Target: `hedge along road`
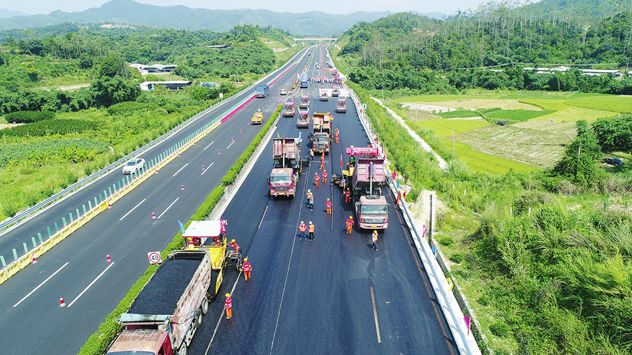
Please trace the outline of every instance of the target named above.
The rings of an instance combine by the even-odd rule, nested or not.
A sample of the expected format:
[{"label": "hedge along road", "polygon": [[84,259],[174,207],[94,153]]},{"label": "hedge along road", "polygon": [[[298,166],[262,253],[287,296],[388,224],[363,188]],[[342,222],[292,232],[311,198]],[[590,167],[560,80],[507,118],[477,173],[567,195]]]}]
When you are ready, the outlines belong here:
[{"label": "hedge along road", "polygon": [[[234,315],[232,321],[222,318],[223,297],[213,303],[189,350],[192,354],[398,354],[454,354],[459,351],[453,346],[453,340],[414,248],[410,237],[398,212],[391,210],[389,227],[385,233],[380,233],[379,249],[377,253],[369,249],[370,233],[355,230],[351,237],[346,235],[343,220],[354,212],[344,204],[338,187],[321,185],[317,190],[313,184],[314,171],[319,171],[320,159],[316,159],[301,176],[297,196],[293,199],[268,199],[267,181],[271,168],[271,147],[268,146],[222,217],[228,219],[228,238],[236,238],[253,265],[253,279],[246,284],[242,278],[236,283],[237,272],[230,268],[225,276],[223,294],[234,288],[233,299]],[[311,84],[311,112],[332,112],[335,118],[333,126],[341,130],[341,143],[332,145],[333,152],[325,160],[329,173],[340,173],[339,160],[345,146],[365,146],[369,143],[349,98],[346,115],[335,113],[335,100],[324,103],[317,99],[317,87]],[[296,129],[295,118],[282,118],[275,134],[284,137],[296,137],[302,131],[302,156],[308,153],[307,129]],[[300,220],[315,222],[315,241],[300,240],[295,237]],[[315,194],[315,210],[311,212],[305,208],[303,194],[309,187]],[[330,219],[324,211],[326,197],[333,199],[334,217]],[[388,196],[391,207],[394,200]],[[325,63],[321,54],[321,66]]]},{"label": "hedge along road", "polygon": [[[147,252],[163,250],[179,229],[178,221],[187,221],[259,131],[259,127],[248,124],[253,113],[261,107],[267,120],[277,106],[279,88],[289,88],[309,59],[305,57],[276,82],[268,98],[254,100],[218,128],[104,212],[99,215],[40,259],[38,263],[28,267],[0,286],[0,306],[4,311],[0,316],[0,324],[4,325],[0,344],[3,354],[36,354],[41,353],[74,354],[147,268]],[[59,308],[59,297],[64,297],[66,307]],[[111,255],[111,263],[106,263],[106,255]],[[152,211],[160,218],[152,220]]]},{"label": "hedge along road", "polygon": [[[45,240],[50,232],[55,233],[55,223],[60,228],[64,226],[63,219],[70,223],[69,212],[76,218],[76,210],[82,211],[82,204],[87,208],[89,201],[94,205],[94,198],[98,196],[113,186],[113,184],[118,184],[123,176],[120,169],[115,169],[103,177],[49,208],[37,216],[9,231],[0,235],[0,254],[7,265],[14,260],[14,249],[19,257],[24,254],[24,242],[30,251],[33,247],[33,238],[39,244],[38,232]],[[228,110],[234,105],[254,94],[256,87],[244,91],[225,101],[219,105],[213,110],[178,132],[141,156],[148,162],[176,143]],[[277,70],[277,74],[289,69],[295,68],[294,63],[290,61]],[[288,76],[289,72],[282,76]]]}]

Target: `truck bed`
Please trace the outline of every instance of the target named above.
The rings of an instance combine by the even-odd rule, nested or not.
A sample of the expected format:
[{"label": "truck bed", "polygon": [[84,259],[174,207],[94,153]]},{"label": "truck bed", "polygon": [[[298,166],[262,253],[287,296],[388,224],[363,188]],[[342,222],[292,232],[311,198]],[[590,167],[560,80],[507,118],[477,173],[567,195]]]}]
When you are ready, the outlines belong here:
[{"label": "truck bed", "polygon": [[128,313],[139,314],[154,314],[169,315],[174,313],[178,302],[202,261],[202,258],[178,258],[174,259],[168,259],[157,271],[148,283],[139,294],[129,309]]}]

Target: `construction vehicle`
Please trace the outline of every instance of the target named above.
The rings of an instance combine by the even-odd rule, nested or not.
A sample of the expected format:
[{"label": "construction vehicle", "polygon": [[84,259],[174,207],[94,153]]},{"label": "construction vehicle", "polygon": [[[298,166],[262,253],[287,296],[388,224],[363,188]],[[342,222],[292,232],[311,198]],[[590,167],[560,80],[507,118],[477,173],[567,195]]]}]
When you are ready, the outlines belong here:
[{"label": "construction vehicle", "polygon": [[321,88],[320,87],[319,92],[320,101],[328,101],[329,93],[328,94],[328,90],[329,89]]},{"label": "construction vehicle", "polygon": [[255,94],[256,98],[263,98],[267,97],[270,91],[270,89],[269,85],[265,84],[262,84],[257,87],[256,92]]},{"label": "construction vehicle", "polygon": [[197,330],[201,326],[204,314],[208,312],[210,299],[209,288],[211,281],[211,259],[208,253],[202,250],[179,250],[169,255],[138,295],[127,312],[122,314],[119,319],[124,329],[110,346],[107,354],[185,354]]},{"label": "construction vehicle", "polygon": [[264,115],[263,116],[263,112],[260,110],[258,110],[252,115],[251,122],[252,125],[258,124],[262,124]]},{"label": "construction vehicle", "polygon": [[368,147],[362,148],[348,147],[346,150],[349,160],[348,168],[342,172],[345,179],[344,186],[351,188],[352,200],[356,216],[356,222],[361,229],[386,229],[388,226],[389,205],[381,189],[386,183],[385,160],[378,147]]},{"label": "construction vehicle", "polygon": [[294,116],[296,112],[296,104],[294,98],[295,97],[288,97],[286,101],[285,102],[283,109],[283,116],[286,117],[294,117]]},{"label": "construction vehicle", "polygon": [[336,112],[341,113],[346,113],[346,98],[345,98],[339,97],[341,98],[338,98],[336,106]]},{"label": "construction vehicle", "polygon": [[269,193],[271,197],[285,196],[294,197],[296,194],[296,189],[298,182],[300,173],[302,172],[302,164],[300,150],[301,139],[299,134],[299,138],[273,138],[273,158],[274,166],[271,172],[268,180],[269,186]]},{"label": "construction vehicle", "polygon": [[299,110],[299,115],[297,119],[297,127],[300,128],[308,128],[309,126],[310,121],[309,116],[309,111],[307,110]]},{"label": "construction vehicle", "polygon": [[331,138],[331,123],[333,116],[329,113],[314,113],[313,118],[313,133],[311,133],[312,149],[314,153],[323,153],[328,154],[330,150]]},{"label": "construction vehicle", "polygon": [[308,94],[303,93],[302,92],[300,96],[299,109],[308,109],[310,105],[310,99]]},{"label": "construction vehicle", "polygon": [[338,86],[334,86],[332,90],[331,96],[334,97],[339,97],[340,93],[340,88]]}]

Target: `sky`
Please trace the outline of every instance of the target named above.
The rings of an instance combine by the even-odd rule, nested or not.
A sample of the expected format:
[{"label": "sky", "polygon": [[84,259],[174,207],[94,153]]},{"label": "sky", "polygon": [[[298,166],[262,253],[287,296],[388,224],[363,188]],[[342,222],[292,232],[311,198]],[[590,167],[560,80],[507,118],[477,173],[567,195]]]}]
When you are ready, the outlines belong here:
[{"label": "sky", "polygon": [[[254,0],[235,0],[231,1],[211,0],[135,0],[139,2],[157,5],[183,5],[195,8],[224,9],[241,9],[245,8],[258,9],[263,8],[275,11],[301,12],[315,10],[331,13],[347,13],[360,10],[369,11],[389,11],[393,12],[410,11],[418,11],[423,13],[440,12],[447,14],[451,14],[459,10],[475,9],[481,4],[488,2],[490,0],[450,0],[446,1],[428,0],[363,0],[359,2],[352,0],[343,1],[337,0],[322,0],[312,1],[290,0],[274,0],[270,1]],[[0,8],[32,14],[47,14],[54,10],[71,11],[82,11],[89,8],[100,6],[109,0],[0,0]],[[358,3],[362,4],[361,8]]]}]

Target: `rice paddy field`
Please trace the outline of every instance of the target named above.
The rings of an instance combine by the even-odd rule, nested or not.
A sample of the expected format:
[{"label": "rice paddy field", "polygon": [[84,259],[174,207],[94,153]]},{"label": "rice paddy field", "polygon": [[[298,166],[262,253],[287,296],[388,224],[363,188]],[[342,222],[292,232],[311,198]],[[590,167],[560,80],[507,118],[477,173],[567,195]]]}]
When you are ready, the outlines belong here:
[{"label": "rice paddy field", "polygon": [[426,139],[440,154],[455,157],[464,162],[470,170],[498,174],[502,174],[512,170],[524,172],[553,166],[561,155],[566,145],[572,141],[575,135],[575,123],[579,120],[594,121],[599,118],[612,117],[622,113],[632,113],[632,97],[596,94],[518,91],[495,91],[474,90],[458,95],[430,95],[395,97],[385,100],[386,104],[407,120],[412,129]]}]

